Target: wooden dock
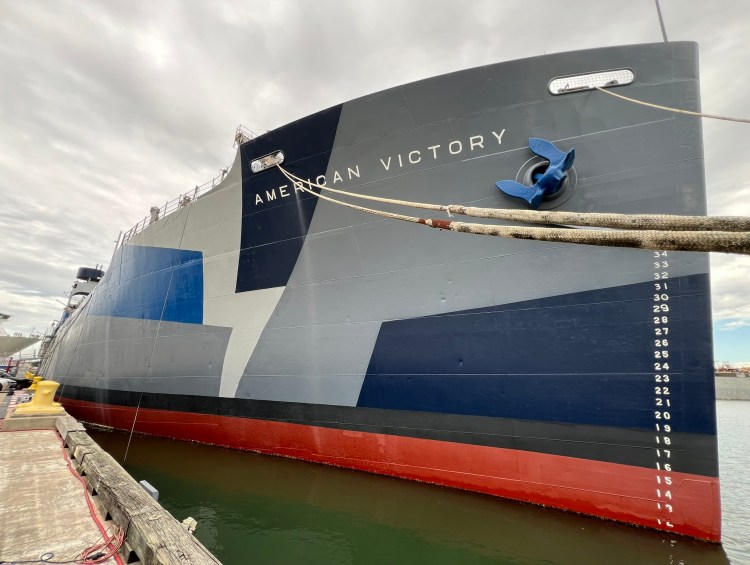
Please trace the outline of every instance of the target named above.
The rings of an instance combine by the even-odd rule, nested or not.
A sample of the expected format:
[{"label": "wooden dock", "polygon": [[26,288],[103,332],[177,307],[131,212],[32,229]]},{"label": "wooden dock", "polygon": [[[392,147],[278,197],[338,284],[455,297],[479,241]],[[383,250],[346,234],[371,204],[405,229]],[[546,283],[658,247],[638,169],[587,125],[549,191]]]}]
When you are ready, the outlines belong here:
[{"label": "wooden dock", "polygon": [[[93,546],[103,539],[103,534],[99,529],[88,508],[84,487],[69,469],[63,453],[62,442],[55,430],[39,430],[0,433],[0,520],[4,530],[0,536],[0,561],[21,561],[42,560],[48,556],[51,561],[66,561],[77,558],[85,548]],[[111,558],[102,563],[115,564],[115,560]]]},{"label": "wooden dock", "polygon": [[[0,423],[0,562],[52,562],[163,565],[208,564],[214,565],[220,563],[187,529],[162,507],[108,454],[90,438],[81,424],[66,414],[58,416],[17,416],[12,407]],[[89,560],[84,559],[84,550],[105,543],[110,538],[111,543],[89,551]],[[0,409],[10,403],[0,394]],[[106,559],[108,552],[115,554]]]}]

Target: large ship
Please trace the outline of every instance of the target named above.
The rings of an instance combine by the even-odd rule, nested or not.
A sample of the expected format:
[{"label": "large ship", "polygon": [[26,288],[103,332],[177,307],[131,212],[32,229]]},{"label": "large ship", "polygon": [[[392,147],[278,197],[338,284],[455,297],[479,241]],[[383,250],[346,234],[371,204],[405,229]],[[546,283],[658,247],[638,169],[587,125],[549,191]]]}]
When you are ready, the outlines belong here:
[{"label": "large ship", "polygon": [[42,336],[32,333],[26,336],[19,332],[15,332],[11,336],[1,325],[12,317],[11,315],[0,313],[0,371],[4,372],[8,374],[21,376],[23,373],[23,369],[29,367],[39,359],[35,353],[23,354],[23,350],[27,349],[41,340]]},{"label": "large ship", "polygon": [[[0,326],[0,368],[4,368],[7,364],[3,362],[7,359],[12,359],[11,356],[40,341],[41,337],[36,335],[25,336],[21,333],[17,333],[10,335]],[[11,316],[7,314],[0,313],[0,325],[7,321]]]},{"label": "large ship", "polygon": [[[516,209],[705,215],[706,208],[701,123],[695,118],[627,102],[608,95],[611,90],[651,103],[697,111],[700,104],[697,45],[678,42],[596,49],[531,58],[470,69],[393,88],[338,105],[250,139],[240,135],[233,167],[208,189],[181,197],[172,209],[153,208],[150,216],[121,238],[105,275],[59,327],[42,366],[42,375],[60,382],[60,400],[74,417],[121,429],[279,455],[477,491],[719,542],[720,514],[708,259],[706,254],[586,246],[451,233],[342,207],[284,175],[284,170],[318,185],[391,199]],[[526,202],[502,185],[533,191],[554,167],[559,183]],[[565,157],[559,162],[538,149],[540,142]],[[407,213],[405,206],[382,203],[380,209]]]}]

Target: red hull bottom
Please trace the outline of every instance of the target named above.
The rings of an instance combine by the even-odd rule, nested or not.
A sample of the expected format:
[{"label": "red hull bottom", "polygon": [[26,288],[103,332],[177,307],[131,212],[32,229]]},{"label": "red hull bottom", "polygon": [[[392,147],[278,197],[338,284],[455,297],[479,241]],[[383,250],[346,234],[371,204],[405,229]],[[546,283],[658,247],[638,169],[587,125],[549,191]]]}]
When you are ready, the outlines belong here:
[{"label": "red hull bottom", "polygon": [[[720,517],[719,478],[701,476],[591,460],[508,449],[244,418],[148,409],[140,409],[134,430],[138,432],[290,457],[459,488],[562,509],[680,534],[720,543]],[[137,409],[62,398],[62,402],[70,414],[79,419],[126,430],[131,430]]]}]

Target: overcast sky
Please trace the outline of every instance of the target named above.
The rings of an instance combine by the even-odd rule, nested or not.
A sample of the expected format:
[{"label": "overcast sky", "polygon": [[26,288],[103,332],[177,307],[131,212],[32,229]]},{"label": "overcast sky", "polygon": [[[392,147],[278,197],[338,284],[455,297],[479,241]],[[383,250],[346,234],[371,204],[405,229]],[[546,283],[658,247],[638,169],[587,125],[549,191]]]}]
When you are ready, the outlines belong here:
[{"label": "overcast sky", "polygon": [[[233,134],[238,123],[260,133],[316,111],[368,93],[434,75],[480,65],[548,53],[612,45],[662,41],[653,0],[603,1],[506,0],[242,1],[82,1],[0,0],[0,308],[14,317],[6,324],[7,331],[43,331],[58,317],[78,266],[108,265],[118,233],[141,219],[152,205],[159,205],[211,178],[234,159]],[[702,101],[705,112],[750,117],[745,87],[750,81],[750,1],[713,3],[700,0],[661,0],[669,40],[698,40],[701,49]],[[710,214],[750,215],[750,167],[747,156],[749,125],[703,120],[709,207]],[[717,360],[750,360],[750,257],[712,255],[713,306]]]}]

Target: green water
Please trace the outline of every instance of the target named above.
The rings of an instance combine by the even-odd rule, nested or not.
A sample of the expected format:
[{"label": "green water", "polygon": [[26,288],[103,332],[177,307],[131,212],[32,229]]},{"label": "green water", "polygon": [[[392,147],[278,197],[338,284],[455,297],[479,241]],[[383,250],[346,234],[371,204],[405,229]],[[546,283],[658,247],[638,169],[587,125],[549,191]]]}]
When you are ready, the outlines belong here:
[{"label": "green water", "polygon": [[[618,524],[456,490],[297,461],[161,439],[133,436],[125,467],[137,480],[146,479],[160,491],[162,505],[180,520],[192,515],[198,522],[197,536],[224,564],[267,563],[410,563],[448,564],[515,563],[665,563],[728,563],[750,563],[748,539],[750,492],[747,488],[745,450],[732,442],[733,461],[722,460],[723,488],[735,480],[744,499],[724,501],[725,548]],[[750,421],[750,403],[719,403],[720,434],[727,425],[749,443],[746,422]],[[91,432],[96,441],[122,462],[129,436],[121,433]]]}]

